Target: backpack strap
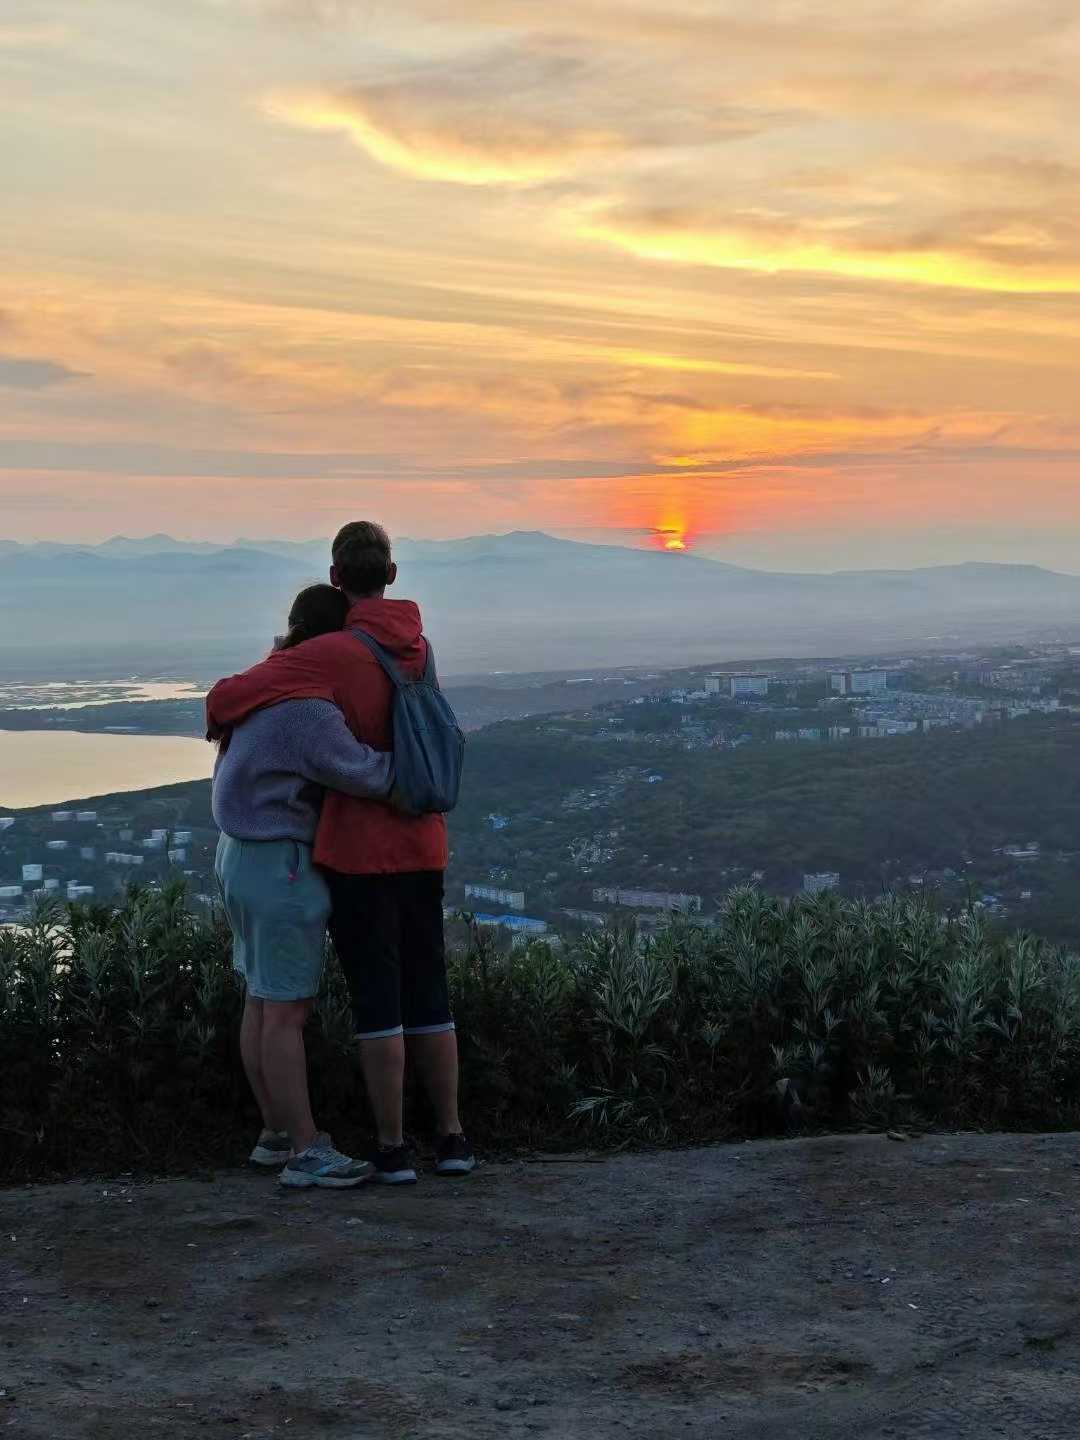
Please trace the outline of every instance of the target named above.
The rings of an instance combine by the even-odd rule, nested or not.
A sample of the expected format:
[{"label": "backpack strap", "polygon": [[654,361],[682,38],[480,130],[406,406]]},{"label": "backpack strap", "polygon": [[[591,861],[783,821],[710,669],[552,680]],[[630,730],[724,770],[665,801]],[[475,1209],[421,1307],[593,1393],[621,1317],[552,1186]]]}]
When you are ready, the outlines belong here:
[{"label": "backpack strap", "polygon": [[403,689],[410,683],[403,675],[388,651],[377,642],[370,634],[359,628],[351,628],[349,632],[369,650],[392,682],[397,690]]},{"label": "backpack strap", "polygon": [[[367,632],[357,627],[352,627],[349,632],[371,652],[395,686],[399,690],[412,683],[404,675],[388,651],[383,647]],[[427,638],[423,636],[426,648],[426,660],[422,680],[436,689],[439,688],[432,647]]]}]

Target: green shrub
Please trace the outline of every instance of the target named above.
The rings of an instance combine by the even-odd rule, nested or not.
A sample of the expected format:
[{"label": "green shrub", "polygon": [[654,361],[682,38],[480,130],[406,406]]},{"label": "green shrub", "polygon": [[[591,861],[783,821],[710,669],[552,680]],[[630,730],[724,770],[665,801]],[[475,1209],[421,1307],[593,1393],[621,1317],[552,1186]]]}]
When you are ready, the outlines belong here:
[{"label": "green shrub", "polygon": [[[505,956],[481,929],[450,964],[461,1048],[464,1114],[478,1145],[494,1150],[696,1142],[774,1132],[784,1125],[777,1090],[798,1089],[803,1119],[813,1127],[911,1125],[1062,1127],[1080,1120],[1080,960],[1029,935],[994,936],[974,913],[944,924],[928,901],[885,897],[876,904],[844,902],[832,894],[786,902],[748,888],[730,892],[710,929],[678,921],[650,940],[629,931],[601,931],[564,950],[539,941]],[[133,892],[121,907],[44,907],[27,930],[0,932],[0,1176],[10,1180],[103,1171],[182,1171],[241,1158],[258,1123],[239,1062],[237,1036],[243,994],[231,971],[229,936],[221,922],[196,919],[175,887],[162,893]],[[343,1142],[358,1143],[368,1130],[347,996],[333,963],[307,1036],[316,1112]],[[409,1124],[422,1132],[425,1114],[414,1096]]]}]

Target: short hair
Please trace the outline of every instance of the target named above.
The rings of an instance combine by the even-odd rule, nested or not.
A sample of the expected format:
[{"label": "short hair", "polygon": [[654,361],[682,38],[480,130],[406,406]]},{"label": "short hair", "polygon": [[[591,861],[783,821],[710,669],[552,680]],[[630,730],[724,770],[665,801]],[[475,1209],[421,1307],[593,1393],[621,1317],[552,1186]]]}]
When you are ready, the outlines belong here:
[{"label": "short hair", "polygon": [[366,596],[381,590],[389,583],[389,574],[392,561],[390,539],[385,529],[379,524],[369,521],[355,521],[347,524],[339,531],[332,544],[332,558],[339,582],[345,591],[355,596]]}]

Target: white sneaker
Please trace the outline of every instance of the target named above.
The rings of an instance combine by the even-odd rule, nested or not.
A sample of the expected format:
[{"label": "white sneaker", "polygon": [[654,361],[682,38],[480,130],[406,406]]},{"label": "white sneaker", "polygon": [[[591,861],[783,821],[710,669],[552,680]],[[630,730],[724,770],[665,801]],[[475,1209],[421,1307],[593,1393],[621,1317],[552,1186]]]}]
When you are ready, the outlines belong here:
[{"label": "white sneaker", "polygon": [[371,1163],[354,1159],[335,1149],[328,1134],[319,1133],[310,1147],[289,1159],[279,1175],[279,1184],[288,1187],[352,1188],[370,1180],[375,1172]]},{"label": "white sneaker", "polygon": [[264,1129],[261,1133],[258,1141],[249,1156],[249,1163],[262,1169],[280,1169],[289,1159],[292,1154],[291,1142],[287,1133],[271,1131]]}]

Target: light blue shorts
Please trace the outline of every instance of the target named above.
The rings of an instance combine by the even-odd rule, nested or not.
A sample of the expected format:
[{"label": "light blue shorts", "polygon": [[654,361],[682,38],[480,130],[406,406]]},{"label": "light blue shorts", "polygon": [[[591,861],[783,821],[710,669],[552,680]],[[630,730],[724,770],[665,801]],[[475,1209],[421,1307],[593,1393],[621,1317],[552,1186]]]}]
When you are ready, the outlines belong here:
[{"label": "light blue shorts", "polygon": [[291,840],[247,841],[221,835],[214,865],[233,934],[233,966],[244,979],[251,997],[272,1001],[291,1001],[313,998],[319,992],[326,953],[326,930],[332,904],[326,881],[312,863],[312,846]]}]

